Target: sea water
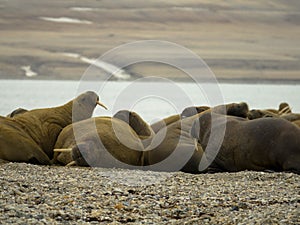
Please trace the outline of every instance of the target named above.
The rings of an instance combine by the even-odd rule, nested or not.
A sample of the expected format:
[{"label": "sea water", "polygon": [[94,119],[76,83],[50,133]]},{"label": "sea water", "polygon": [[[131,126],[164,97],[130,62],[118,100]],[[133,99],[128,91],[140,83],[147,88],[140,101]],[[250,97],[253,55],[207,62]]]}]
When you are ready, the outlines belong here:
[{"label": "sea water", "polygon": [[268,108],[277,108],[281,102],[288,102],[294,112],[300,112],[300,85],[282,84],[236,84],[220,83],[216,84],[206,83],[199,84],[195,83],[154,82],[133,82],[129,81],[123,82],[104,82],[54,81],[32,80],[0,80],[0,94],[1,100],[0,115],[6,115],[17,108],[32,109],[59,106],[69,101],[84,91],[91,90],[98,93],[102,102],[110,109],[106,111],[103,108],[97,107],[93,116],[111,116],[119,110],[126,109],[139,113],[146,121],[150,123],[167,116],[181,112],[186,107],[193,105],[206,105],[211,106],[224,103],[239,102],[245,101],[249,104],[250,109],[257,108],[265,109]]}]

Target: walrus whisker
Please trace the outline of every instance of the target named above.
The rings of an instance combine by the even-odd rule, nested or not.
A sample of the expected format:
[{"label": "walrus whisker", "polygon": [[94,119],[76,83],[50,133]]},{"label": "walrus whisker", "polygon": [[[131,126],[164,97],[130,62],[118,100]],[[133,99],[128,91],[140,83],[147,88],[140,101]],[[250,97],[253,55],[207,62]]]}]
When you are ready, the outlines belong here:
[{"label": "walrus whisker", "polygon": [[98,101],[96,103],[107,110],[109,109],[102,103]]},{"label": "walrus whisker", "polygon": [[77,162],[73,161],[71,162],[66,165],[67,167],[76,165],[76,163]]},{"label": "walrus whisker", "polygon": [[52,151],[57,152],[71,152],[72,150],[72,148],[62,148],[60,149],[55,149]]}]

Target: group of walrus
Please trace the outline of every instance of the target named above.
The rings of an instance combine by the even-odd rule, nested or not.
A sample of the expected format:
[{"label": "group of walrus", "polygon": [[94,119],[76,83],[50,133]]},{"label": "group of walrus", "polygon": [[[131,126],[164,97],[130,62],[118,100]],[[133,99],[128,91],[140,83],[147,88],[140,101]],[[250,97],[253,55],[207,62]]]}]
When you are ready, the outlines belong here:
[{"label": "group of walrus", "polygon": [[191,173],[235,172],[244,170],[267,171],[286,171],[300,174],[300,114],[293,113],[288,103],[281,103],[278,109],[269,109],[261,110],[257,109],[249,110],[247,103],[234,103],[212,107],[204,106],[192,106],[183,110],[181,114],[170,116],[150,125],[143,120],[137,113],[126,110],[121,110],[111,117],[92,117],[93,111],[97,105],[107,108],[99,101],[99,97],[95,92],[87,91],[64,105],[57,107],[31,110],[17,109],[5,117],[0,116],[0,157],[3,161],[32,163],[46,165],[66,165],[131,168],[160,171],[181,171]]}]

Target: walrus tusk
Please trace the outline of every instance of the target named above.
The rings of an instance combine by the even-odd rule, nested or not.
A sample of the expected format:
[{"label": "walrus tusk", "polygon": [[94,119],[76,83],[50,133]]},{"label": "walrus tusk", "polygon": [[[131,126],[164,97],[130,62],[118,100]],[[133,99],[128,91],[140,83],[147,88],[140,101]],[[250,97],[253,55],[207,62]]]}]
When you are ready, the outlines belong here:
[{"label": "walrus tusk", "polygon": [[109,109],[102,103],[98,101],[96,103],[107,110]]},{"label": "walrus tusk", "polygon": [[290,108],[291,107],[288,106],[284,107],[284,108],[280,110],[278,114],[281,115],[286,114],[290,112]]},{"label": "walrus tusk", "polygon": [[52,151],[57,152],[71,152],[72,150],[72,148],[62,148],[60,149],[55,149]]},{"label": "walrus tusk", "polygon": [[66,165],[67,167],[76,165],[76,163],[77,162],[73,161],[71,162]]}]

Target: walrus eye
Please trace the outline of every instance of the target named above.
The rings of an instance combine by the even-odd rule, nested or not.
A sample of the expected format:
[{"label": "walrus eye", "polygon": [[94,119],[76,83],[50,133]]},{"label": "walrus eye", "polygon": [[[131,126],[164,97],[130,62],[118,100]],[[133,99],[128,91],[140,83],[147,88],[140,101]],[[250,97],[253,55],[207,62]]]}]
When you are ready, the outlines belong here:
[{"label": "walrus eye", "polygon": [[95,105],[96,107],[99,101],[99,97],[97,97]]}]

